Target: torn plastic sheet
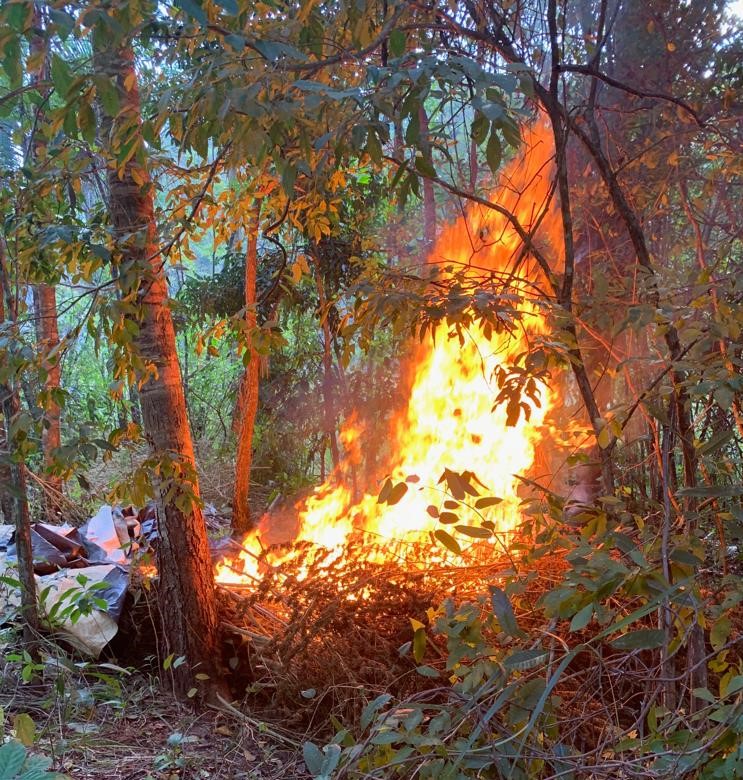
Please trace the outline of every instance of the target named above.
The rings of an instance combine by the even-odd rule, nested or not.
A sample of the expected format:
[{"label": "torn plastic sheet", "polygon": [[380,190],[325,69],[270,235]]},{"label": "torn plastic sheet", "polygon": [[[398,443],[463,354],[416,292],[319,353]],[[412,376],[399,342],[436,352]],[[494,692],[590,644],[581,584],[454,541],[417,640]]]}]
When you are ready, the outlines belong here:
[{"label": "torn plastic sheet", "polygon": [[[129,582],[128,564],[136,546],[132,538],[140,532],[140,525],[135,516],[104,505],[95,516],[78,530],[68,525],[58,526],[35,524],[32,528],[32,547],[35,575],[42,616],[53,611],[65,613],[76,597],[64,594],[73,589],[106,601],[106,610],[93,609],[86,615],[77,613],[74,621],[67,615],[55,629],[71,644],[87,655],[97,657],[105,646],[116,634]],[[5,622],[20,604],[20,594],[17,584],[17,556],[13,537],[14,527],[0,525],[0,577],[5,577],[0,583],[0,622]]]},{"label": "torn plastic sheet", "polygon": [[[110,607],[105,611],[93,609],[86,614],[78,614],[74,622],[71,616],[65,617],[55,629],[71,644],[82,653],[97,658],[105,646],[116,635],[121,611],[128,586],[128,571],[114,564],[102,564],[79,569],[63,569],[50,575],[36,576],[39,598],[42,603],[42,614],[48,614],[54,604],[61,604],[63,610],[74,605],[74,597],[64,600],[64,594],[76,588],[81,593],[89,592],[91,596],[105,600]],[[105,589],[91,588],[97,582],[106,585]]]},{"label": "torn plastic sheet", "polygon": [[105,505],[99,509],[98,513],[80,528],[80,534],[84,541],[88,558],[96,561],[107,560],[122,564],[127,563],[127,552],[122,546],[131,544],[126,526],[118,519],[122,516],[120,512],[115,513],[111,506]]}]

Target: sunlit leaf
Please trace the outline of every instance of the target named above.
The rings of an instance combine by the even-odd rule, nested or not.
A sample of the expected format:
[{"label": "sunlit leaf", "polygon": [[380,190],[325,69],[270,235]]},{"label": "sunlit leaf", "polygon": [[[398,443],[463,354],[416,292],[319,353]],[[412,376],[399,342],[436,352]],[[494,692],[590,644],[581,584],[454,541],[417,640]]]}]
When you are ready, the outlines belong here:
[{"label": "sunlit leaf", "polygon": [[635,631],[629,632],[617,638],[611,642],[612,646],[617,649],[628,650],[636,650],[655,649],[661,647],[665,641],[665,632],[660,629],[641,629]]}]

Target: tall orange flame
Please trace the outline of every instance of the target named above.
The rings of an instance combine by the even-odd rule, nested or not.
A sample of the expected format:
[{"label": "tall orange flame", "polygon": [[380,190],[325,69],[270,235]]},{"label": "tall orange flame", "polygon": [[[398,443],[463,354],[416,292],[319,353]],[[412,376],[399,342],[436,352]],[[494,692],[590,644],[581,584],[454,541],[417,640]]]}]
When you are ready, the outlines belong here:
[{"label": "tall orange flame", "polygon": [[[316,489],[298,508],[298,532],[295,538],[341,554],[355,533],[365,532],[371,560],[405,556],[409,542],[425,542],[431,550],[429,560],[437,558],[428,532],[443,528],[431,506],[438,508],[450,498],[439,481],[445,469],[455,472],[474,472],[489,494],[501,498],[501,502],[476,514],[459,511],[462,522],[477,525],[485,518],[496,528],[496,539],[503,541],[520,523],[518,477],[531,469],[542,434],[541,427],[554,398],[545,386],[538,405],[529,399],[529,416],[520,415],[515,425],[508,425],[505,405],[493,406],[497,390],[492,377],[497,367],[507,367],[527,350],[529,337],[546,329],[543,315],[535,305],[528,303],[541,276],[507,214],[511,214],[556,265],[560,262],[560,226],[552,204],[553,147],[547,127],[539,124],[525,132],[523,151],[504,169],[492,194],[499,210],[471,203],[464,215],[443,231],[428,262],[466,270],[474,278],[483,275],[510,276],[510,290],[523,296],[518,305],[523,317],[515,330],[485,335],[480,327],[469,329],[463,343],[440,333],[436,339],[427,338],[412,357],[406,409],[394,420],[390,436],[392,456],[385,471],[393,483],[408,481],[408,489],[396,504],[378,502],[378,487],[356,499],[348,480],[337,474]],[[258,557],[263,549],[261,530],[247,536],[240,559],[218,567],[217,580],[226,583],[248,582],[259,576]],[[360,429],[350,424],[344,431],[346,450],[353,450]]]}]

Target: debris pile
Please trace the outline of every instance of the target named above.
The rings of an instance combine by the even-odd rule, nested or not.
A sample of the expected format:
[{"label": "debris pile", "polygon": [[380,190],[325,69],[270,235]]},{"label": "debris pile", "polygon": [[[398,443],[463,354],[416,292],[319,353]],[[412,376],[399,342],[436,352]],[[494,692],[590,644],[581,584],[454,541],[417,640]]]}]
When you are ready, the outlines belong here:
[{"label": "debris pile", "polygon": [[[31,527],[32,552],[40,612],[48,628],[57,632],[83,654],[96,658],[116,634],[130,579],[131,565],[143,551],[148,549],[157,535],[155,506],[148,505],[138,512],[131,508],[119,509],[105,505],[79,529],[67,524],[57,526],[38,522]],[[20,589],[16,578],[17,560],[13,526],[0,524],[0,622],[6,622],[20,604]]]},{"label": "debris pile", "polygon": [[276,718],[278,712],[283,724],[309,728],[327,722],[329,716],[351,723],[372,697],[390,691],[402,697],[430,689],[432,681],[418,672],[411,641],[413,634],[411,619],[420,620],[447,597],[470,598],[480,591],[484,577],[502,567],[504,562],[491,559],[489,566],[457,567],[432,567],[423,572],[393,561],[382,564],[370,562],[366,551],[346,550],[344,556],[320,555],[312,545],[299,545],[281,566],[265,567],[260,581],[250,586],[220,586],[220,610],[225,641],[225,663],[234,696],[245,697],[251,712]]}]

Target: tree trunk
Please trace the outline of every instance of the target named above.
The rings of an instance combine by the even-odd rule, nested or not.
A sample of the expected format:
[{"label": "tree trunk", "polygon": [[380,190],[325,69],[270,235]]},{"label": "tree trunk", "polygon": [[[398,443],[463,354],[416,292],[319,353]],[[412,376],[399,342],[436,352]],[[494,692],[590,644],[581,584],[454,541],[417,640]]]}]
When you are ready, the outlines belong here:
[{"label": "tree trunk", "polygon": [[[4,406],[0,405],[0,410],[3,415],[3,420],[0,426],[0,510],[5,524],[13,524],[15,516],[13,495],[11,491],[12,474],[9,462],[2,457],[10,454],[11,442],[6,430],[7,426]],[[6,282],[4,259],[4,248],[0,239],[0,324],[4,323],[6,318],[5,312]],[[0,393],[9,392],[6,387],[0,385]]]},{"label": "tree trunk", "polygon": [[248,332],[248,360],[239,388],[237,447],[235,470],[235,483],[233,497],[233,513],[232,528],[234,533],[244,534],[251,529],[251,519],[248,501],[252,460],[252,450],[254,429],[258,403],[260,358],[252,345],[253,339],[251,331],[256,327],[257,321],[256,312],[257,246],[260,210],[260,201],[255,202],[248,229],[245,274],[245,321]]},{"label": "tree trunk", "polygon": [[[61,420],[60,407],[55,397],[61,386],[61,366],[59,360],[60,356],[57,351],[50,360],[45,361],[45,417],[42,435],[42,445],[44,464],[47,469],[44,494],[44,509],[47,520],[52,521],[59,519],[61,509],[60,504],[63,483],[61,478],[52,473],[55,460],[54,453],[61,445]],[[55,286],[47,284],[39,284],[34,287],[34,296],[38,309],[38,318],[36,328],[37,342],[42,353],[47,355],[54,350],[58,350],[60,342],[59,337]]]},{"label": "tree trunk", "polygon": [[[14,495],[15,534],[14,538],[18,563],[18,579],[21,584],[21,611],[23,618],[23,638],[29,652],[35,657],[39,625],[39,621],[35,579],[34,575],[30,517],[27,497],[25,464],[22,458],[19,462],[12,462],[10,468],[10,482]],[[13,443],[8,431],[12,418],[21,410],[17,390],[12,384],[0,386],[0,392],[6,429],[5,436],[12,454]]]},{"label": "tree trunk", "polygon": [[147,367],[141,376],[140,402],[145,435],[155,456],[161,464],[158,563],[159,575],[158,596],[160,601],[166,653],[186,659],[184,663],[170,665],[175,692],[183,696],[194,684],[194,673],[210,675],[203,689],[208,696],[218,688],[218,625],[213,574],[204,518],[201,511],[192,440],[189,428],[164,268],[165,258],[160,257],[154,216],[153,189],[142,147],[122,165],[117,160],[123,146],[139,135],[140,104],[132,50],[128,46],[104,48],[100,40],[94,54],[96,69],[111,78],[120,93],[120,109],[115,119],[107,118],[102,106],[103,144],[108,162],[109,205],[116,243],[114,256],[124,294],[136,288],[140,307],[139,332],[135,340],[138,353]]},{"label": "tree trunk", "polygon": [[320,259],[316,248],[313,255],[323,337],[323,416],[325,432],[328,440],[334,470],[338,468],[340,461],[340,456],[336,432],[336,423],[332,369],[332,340],[327,313],[327,302],[322,275]]},{"label": "tree trunk", "polygon": [[[58,353],[53,358],[44,362],[45,417],[42,433],[42,447],[46,471],[45,488],[43,495],[44,512],[48,521],[59,519],[62,479],[52,473],[55,459],[54,453],[61,445],[60,407],[55,397],[60,388],[61,370]],[[40,282],[33,287],[34,306],[36,317],[36,332],[38,348],[43,356],[59,348],[58,324],[55,286]],[[38,59],[38,68],[31,74],[31,82],[38,85],[48,79],[48,48],[44,30],[44,21],[40,7],[34,4],[33,23],[36,33],[31,37],[30,54]],[[31,136],[28,140],[27,153],[28,162],[32,164],[38,160],[41,144],[36,131],[44,120],[43,103],[37,107]],[[46,95],[49,91],[42,88],[41,93]]]},{"label": "tree trunk", "polygon": [[[423,194],[424,228],[425,254],[428,254],[433,247],[436,237],[436,209],[434,183],[429,177],[423,177]],[[427,114],[422,104],[418,111],[421,137],[428,139],[429,129],[429,123]],[[430,145],[426,139],[425,146],[425,154],[428,163],[432,165],[432,158]]]},{"label": "tree trunk", "polygon": [[129,406],[132,422],[140,426],[142,421],[141,410],[140,393],[135,383],[129,386]]},{"label": "tree trunk", "polygon": [[[31,540],[30,518],[27,498],[25,464],[22,458],[3,466],[0,472],[3,481],[0,485],[9,489],[2,489],[2,506],[6,522],[12,517],[15,527],[15,541],[18,564],[18,578],[21,584],[21,609],[23,616],[23,636],[27,651],[35,658],[37,654],[36,642],[38,634],[39,620]],[[9,456],[13,456],[13,442],[10,433],[11,419],[21,410],[17,386],[18,378],[13,376],[6,384],[0,384],[0,410],[3,416],[0,440],[4,441]],[[17,319],[17,312],[10,294],[10,286],[6,266],[3,241],[0,237],[0,325],[8,320],[15,326]],[[7,294],[7,312],[5,303]]]}]

